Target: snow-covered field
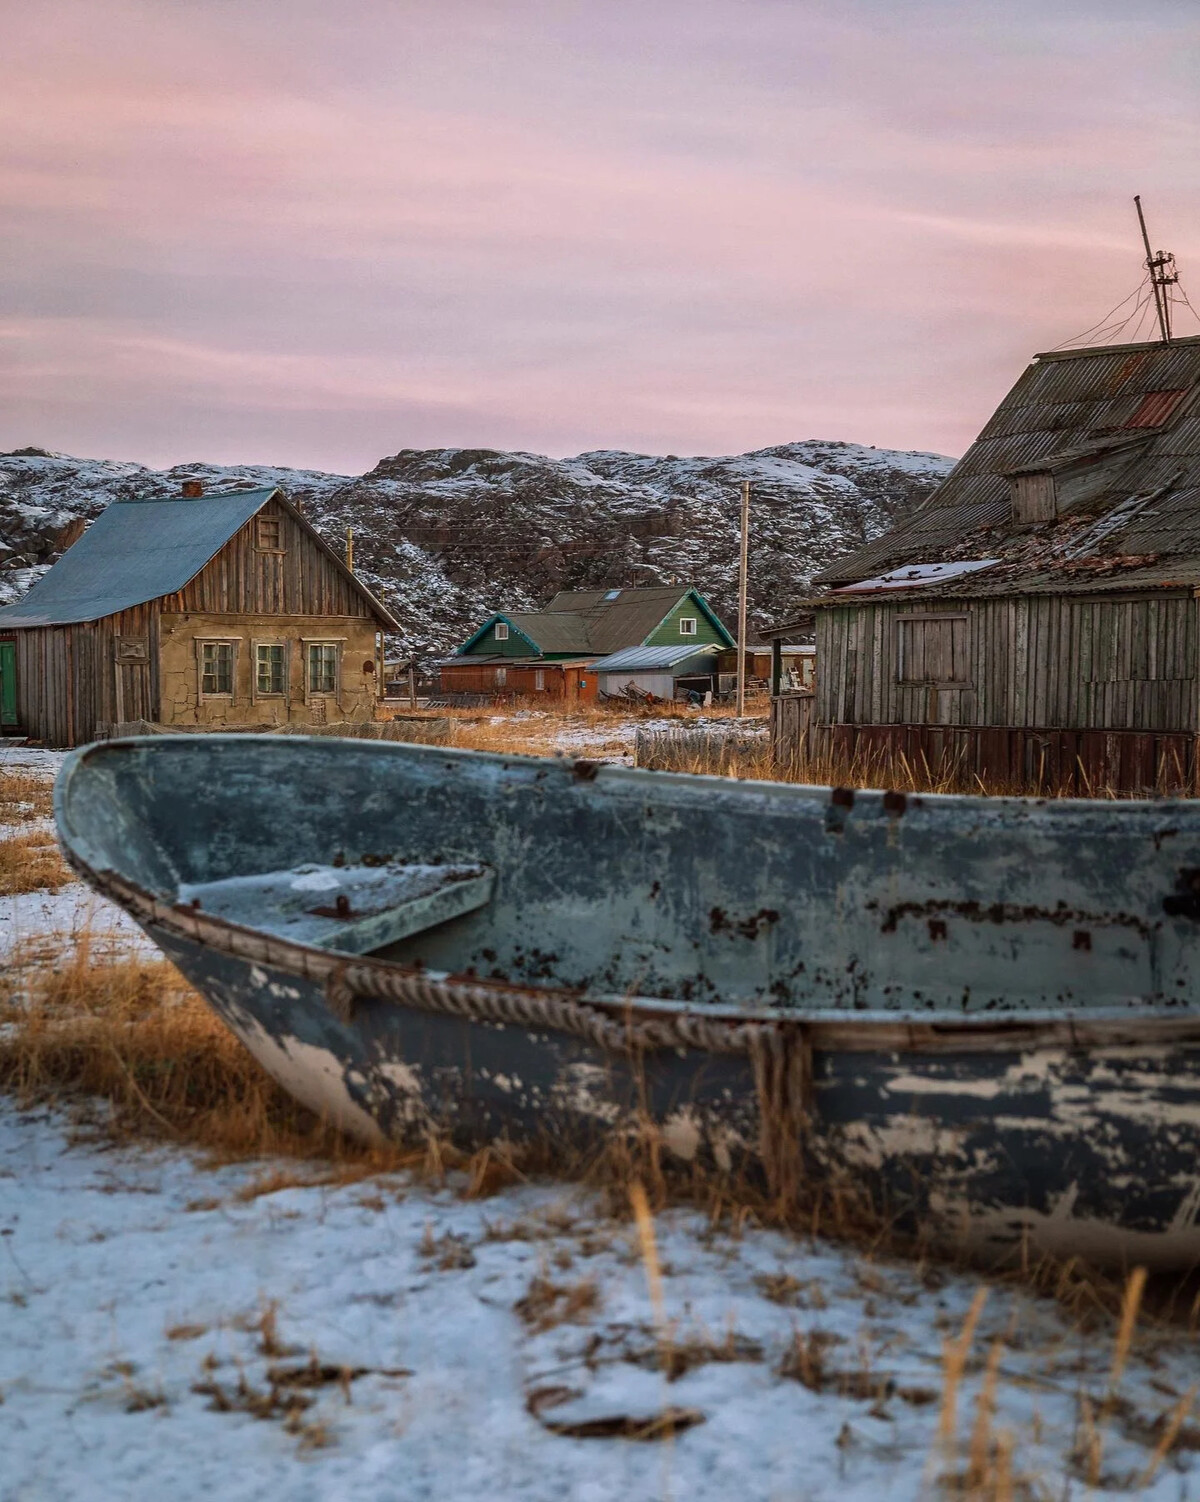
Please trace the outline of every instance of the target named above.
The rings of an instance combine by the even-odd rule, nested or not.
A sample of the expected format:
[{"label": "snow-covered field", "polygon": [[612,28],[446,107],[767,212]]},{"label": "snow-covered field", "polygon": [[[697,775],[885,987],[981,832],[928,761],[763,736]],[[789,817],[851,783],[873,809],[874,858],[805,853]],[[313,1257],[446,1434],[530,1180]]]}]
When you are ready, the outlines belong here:
[{"label": "snow-covered field", "polygon": [[[1186,1407],[1200,1377],[1195,1339],[1184,1326],[1144,1322],[1107,1407],[1115,1328],[1104,1319],[1085,1331],[1048,1299],[964,1272],[872,1257],[860,1249],[671,1210],[653,1217],[660,1295],[646,1238],[584,1189],[538,1182],[473,1201],[461,1175],[439,1183],[392,1173],[344,1184],[320,1164],[265,1162],[214,1167],[182,1149],[112,1143],[94,1129],[81,1134],[65,1112],[28,1111],[0,1097],[0,1498],[7,1502],[89,1499],[336,1498],[606,1502],[610,1499],[916,1499],[951,1495],[1060,1498],[1133,1493],[1171,1502],[1200,1497],[1200,1429]],[[0,908],[0,935],[80,924],[89,898],[77,884],[52,899],[8,899]],[[946,1349],[952,1351],[985,1289],[948,1438],[942,1435]],[[972,1492],[953,1492],[945,1478],[965,1474],[972,1436],[992,1478]],[[1142,1487],[1171,1414],[1182,1415],[1181,1439]],[[1081,1453],[1098,1442],[1100,1485],[1089,1489]],[[28,753],[49,773],[57,758]]]}]

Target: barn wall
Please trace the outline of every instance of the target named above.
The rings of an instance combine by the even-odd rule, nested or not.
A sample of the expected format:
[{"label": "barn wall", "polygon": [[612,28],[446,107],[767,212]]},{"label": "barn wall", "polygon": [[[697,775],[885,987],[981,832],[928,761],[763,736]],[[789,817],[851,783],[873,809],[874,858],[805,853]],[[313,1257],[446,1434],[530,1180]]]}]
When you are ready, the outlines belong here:
[{"label": "barn wall", "polygon": [[[1197,729],[1197,603],[1190,593],[1132,598],[1083,599],[1048,595],[962,601],[864,603],[817,611],[817,722],[824,724],[912,724],[1192,732]],[[900,616],[944,614],[968,616],[969,681],[961,686],[901,683],[897,650]]]}]

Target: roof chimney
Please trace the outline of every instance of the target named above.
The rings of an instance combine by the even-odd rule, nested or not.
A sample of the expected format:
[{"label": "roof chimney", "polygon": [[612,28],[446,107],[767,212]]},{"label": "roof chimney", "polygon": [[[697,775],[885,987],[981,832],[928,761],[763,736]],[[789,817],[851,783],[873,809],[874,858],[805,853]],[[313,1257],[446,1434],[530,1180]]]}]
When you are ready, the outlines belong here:
[{"label": "roof chimney", "polygon": [[185,480],[182,485],[182,489],[181,493],[184,498],[198,498],[204,495],[204,489],[203,482],[199,480]]}]

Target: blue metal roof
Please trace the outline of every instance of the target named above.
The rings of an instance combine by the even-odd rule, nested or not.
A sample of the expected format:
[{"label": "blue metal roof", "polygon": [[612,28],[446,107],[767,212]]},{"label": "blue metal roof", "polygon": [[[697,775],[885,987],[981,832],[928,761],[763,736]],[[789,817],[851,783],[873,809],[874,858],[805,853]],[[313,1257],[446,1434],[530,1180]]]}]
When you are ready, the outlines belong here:
[{"label": "blue metal roof", "polygon": [[593,672],[660,671],[672,669],[689,660],[715,656],[719,649],[714,645],[697,645],[693,643],[646,647],[640,646],[622,649],[591,664]]},{"label": "blue metal roof", "polygon": [[259,489],[207,494],[200,497],[113,501],[21,601],[0,610],[0,628],[74,624],[96,620],[182,589],[276,492],[276,486]]}]

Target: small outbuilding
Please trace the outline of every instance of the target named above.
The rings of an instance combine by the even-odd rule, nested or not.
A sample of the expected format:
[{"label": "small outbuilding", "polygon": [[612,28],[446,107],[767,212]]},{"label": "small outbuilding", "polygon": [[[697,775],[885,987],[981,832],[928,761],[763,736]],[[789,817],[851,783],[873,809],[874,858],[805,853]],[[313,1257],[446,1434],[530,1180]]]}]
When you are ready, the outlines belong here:
[{"label": "small outbuilding", "polygon": [[627,648],[595,661],[592,666],[601,696],[669,700],[717,691],[718,647],[712,645],[700,649],[690,646],[643,646]]},{"label": "small outbuilding", "polygon": [[113,501],[21,601],[0,611],[0,700],[11,715],[11,728],[53,747],[71,747],[108,734],[114,726],[139,721],[183,728],[249,728],[371,720],[383,687],[383,632],[399,630],[398,623],[276,487],[206,494],[193,482],[178,496]]}]

